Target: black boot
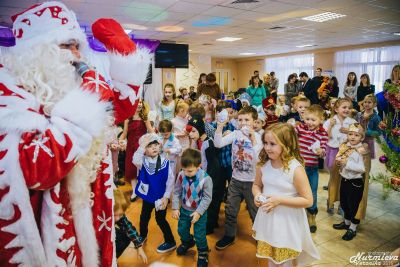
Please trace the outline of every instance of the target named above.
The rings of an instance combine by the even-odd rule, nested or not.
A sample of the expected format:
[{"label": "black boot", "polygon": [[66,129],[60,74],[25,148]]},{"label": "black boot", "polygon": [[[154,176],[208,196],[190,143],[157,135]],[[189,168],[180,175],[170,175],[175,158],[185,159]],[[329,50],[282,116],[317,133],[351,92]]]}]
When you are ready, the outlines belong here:
[{"label": "black boot", "polygon": [[178,246],[177,250],[176,250],[178,255],[185,255],[190,248],[194,247],[195,243],[194,239],[192,238],[194,237],[191,237],[191,241],[187,243],[182,243],[182,244]]},{"label": "black boot", "polygon": [[208,249],[204,250],[199,251],[201,250],[198,251],[198,256],[197,267],[207,267],[208,265]]}]

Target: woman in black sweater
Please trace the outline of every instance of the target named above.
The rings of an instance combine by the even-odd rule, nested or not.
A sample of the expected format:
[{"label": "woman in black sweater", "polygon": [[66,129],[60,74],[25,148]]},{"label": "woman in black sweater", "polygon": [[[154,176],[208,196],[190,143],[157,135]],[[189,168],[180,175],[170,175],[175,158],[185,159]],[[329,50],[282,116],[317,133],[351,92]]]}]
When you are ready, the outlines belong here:
[{"label": "woman in black sweater", "polygon": [[357,89],[357,99],[356,97],[359,107],[363,106],[362,105],[362,103],[366,95],[373,94],[375,94],[375,86],[371,84],[370,83],[370,79],[369,75],[364,73],[364,74],[361,75],[360,80],[361,80],[360,84]]}]

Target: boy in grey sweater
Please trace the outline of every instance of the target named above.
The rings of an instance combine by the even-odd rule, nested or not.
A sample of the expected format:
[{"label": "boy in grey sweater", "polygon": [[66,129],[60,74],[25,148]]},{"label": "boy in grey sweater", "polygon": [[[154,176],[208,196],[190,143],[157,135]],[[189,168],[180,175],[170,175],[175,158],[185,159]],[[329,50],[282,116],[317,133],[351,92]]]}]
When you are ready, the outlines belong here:
[{"label": "boy in grey sweater", "polygon": [[[177,255],[184,255],[192,247],[196,244],[198,251],[198,256],[197,267],[208,267],[208,246],[206,236],[207,211],[212,199],[212,188],[213,186],[211,178],[205,171],[201,169],[201,153],[197,150],[189,148],[184,151],[181,158],[181,165],[183,170],[179,174],[174,187],[172,206],[172,217],[179,220],[178,225],[178,230],[182,243],[177,250]],[[194,238],[190,233],[191,223],[194,223]],[[179,207],[181,202],[181,207]]]}]

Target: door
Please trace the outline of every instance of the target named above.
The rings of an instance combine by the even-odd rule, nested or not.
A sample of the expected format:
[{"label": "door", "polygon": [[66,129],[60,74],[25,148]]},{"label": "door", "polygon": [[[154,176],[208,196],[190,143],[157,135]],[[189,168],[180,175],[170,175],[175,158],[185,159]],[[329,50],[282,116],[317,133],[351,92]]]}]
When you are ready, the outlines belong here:
[{"label": "door", "polygon": [[231,74],[229,69],[216,69],[214,72],[216,76],[216,81],[219,85],[221,89],[222,93],[223,93],[226,95],[228,95],[229,91],[231,91]]}]

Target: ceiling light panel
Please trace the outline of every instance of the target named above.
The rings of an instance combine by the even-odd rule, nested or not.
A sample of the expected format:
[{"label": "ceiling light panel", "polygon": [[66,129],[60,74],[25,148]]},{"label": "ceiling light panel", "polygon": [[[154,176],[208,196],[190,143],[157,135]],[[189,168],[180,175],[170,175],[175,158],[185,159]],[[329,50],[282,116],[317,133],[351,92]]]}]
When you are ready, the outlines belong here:
[{"label": "ceiling light panel", "polygon": [[236,37],[222,37],[224,38],[220,38],[216,39],[216,41],[220,41],[229,42],[237,41],[242,39],[244,38]]},{"label": "ceiling light panel", "polygon": [[326,12],[318,14],[311,16],[301,18],[304,20],[318,22],[323,22],[340,18],[347,16],[343,14],[334,13],[330,12]]}]

